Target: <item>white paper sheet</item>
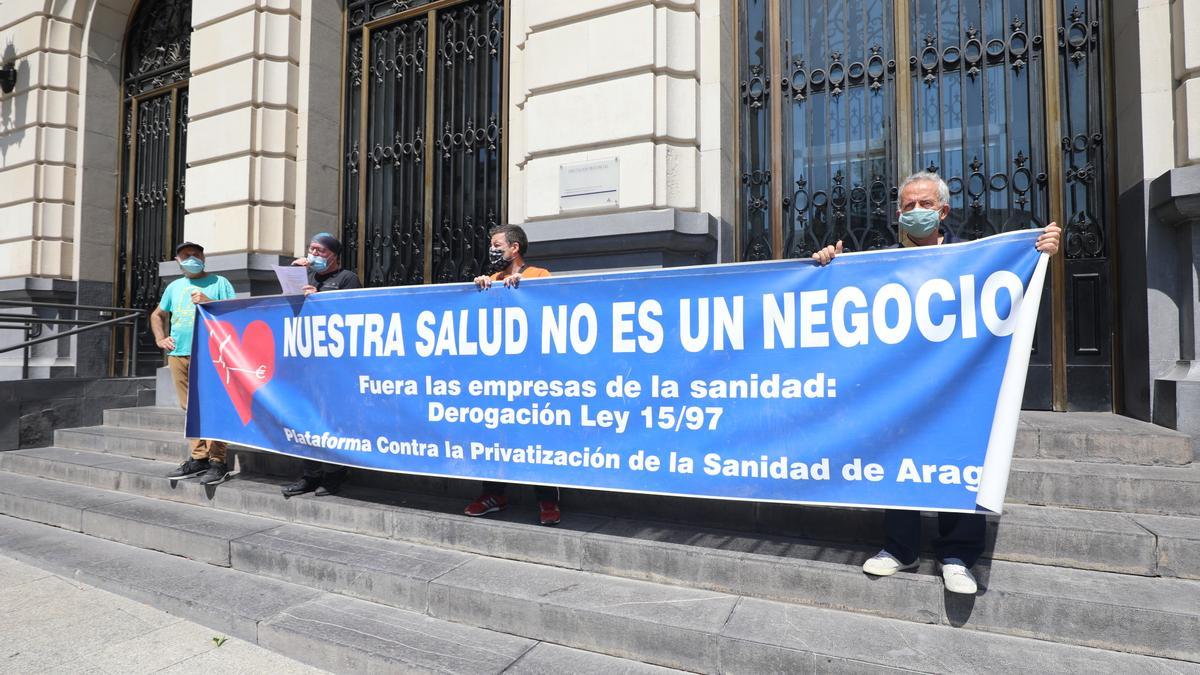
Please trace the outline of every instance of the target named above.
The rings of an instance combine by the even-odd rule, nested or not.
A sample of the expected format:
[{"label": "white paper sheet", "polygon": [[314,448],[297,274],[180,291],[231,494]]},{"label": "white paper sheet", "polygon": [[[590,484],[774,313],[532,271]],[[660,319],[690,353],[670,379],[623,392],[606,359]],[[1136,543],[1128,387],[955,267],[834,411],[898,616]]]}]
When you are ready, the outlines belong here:
[{"label": "white paper sheet", "polygon": [[303,287],[308,284],[308,278],[307,267],[292,265],[290,266],[274,266],[274,270],[280,283],[282,294],[287,295],[303,294]]}]

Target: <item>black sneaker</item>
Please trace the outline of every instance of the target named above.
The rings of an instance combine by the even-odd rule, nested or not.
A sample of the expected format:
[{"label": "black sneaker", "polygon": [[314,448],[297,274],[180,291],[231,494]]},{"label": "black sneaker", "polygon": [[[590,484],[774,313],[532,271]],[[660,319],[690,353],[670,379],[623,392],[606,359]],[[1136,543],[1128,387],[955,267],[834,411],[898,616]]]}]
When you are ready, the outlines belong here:
[{"label": "black sneaker", "polygon": [[280,490],[285,497],[290,497],[315,491],[321,482],[318,479],[305,476],[301,478],[295,483],[283,486]]},{"label": "black sneaker", "polygon": [[228,472],[226,463],[221,461],[210,461],[208,470],[199,478],[199,482],[205,485],[223,482],[227,476]]},{"label": "black sneaker", "polygon": [[321,485],[316,491],[316,496],[327,496],[336,495],[349,474],[349,470],[342,470],[332,473],[326,473],[321,479]]},{"label": "black sneaker", "polygon": [[182,463],[179,467],[167,474],[167,478],[178,479],[187,478],[204,472],[208,470],[210,464],[208,458],[198,460],[190,457],[188,460]]}]

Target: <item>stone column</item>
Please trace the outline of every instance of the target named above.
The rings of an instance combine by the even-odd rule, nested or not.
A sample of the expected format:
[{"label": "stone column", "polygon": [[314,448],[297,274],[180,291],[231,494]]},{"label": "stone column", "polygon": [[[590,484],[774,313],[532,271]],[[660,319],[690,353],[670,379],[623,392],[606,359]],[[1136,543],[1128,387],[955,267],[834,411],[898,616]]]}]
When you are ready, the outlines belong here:
[{"label": "stone column", "polygon": [[1173,170],[1152,183],[1150,194],[1153,213],[1165,226],[1172,227],[1174,255],[1159,262],[1166,268],[1171,285],[1150,292],[1168,292],[1177,306],[1177,360],[1155,378],[1153,386],[1153,422],[1191,434],[1196,448],[1200,450],[1200,336],[1200,163]]},{"label": "stone column", "polygon": [[1200,450],[1200,6],[1189,0],[1171,0],[1170,15],[1174,90],[1175,168],[1156,179],[1150,186],[1149,203],[1153,215],[1166,229],[1166,254],[1154,262],[1165,269],[1164,283],[1148,289],[1150,293],[1167,293],[1175,310],[1159,318],[1171,320],[1166,327],[1175,329],[1172,342],[1174,360],[1158,370],[1153,385],[1153,421],[1191,434]]},{"label": "stone column", "polygon": [[[205,245],[209,269],[230,279],[240,294],[278,292],[271,266],[293,258],[296,221],[297,118],[299,106],[299,68],[301,28],[299,0],[220,0],[194,3],[187,158],[185,238]],[[179,275],[177,265],[165,262],[159,272],[168,280]]]}]

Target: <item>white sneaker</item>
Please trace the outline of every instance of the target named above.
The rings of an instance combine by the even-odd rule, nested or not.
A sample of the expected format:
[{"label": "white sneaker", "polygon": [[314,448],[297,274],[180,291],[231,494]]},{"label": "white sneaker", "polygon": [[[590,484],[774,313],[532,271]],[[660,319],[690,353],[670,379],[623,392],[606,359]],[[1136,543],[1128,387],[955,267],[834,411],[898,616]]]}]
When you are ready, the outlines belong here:
[{"label": "white sneaker", "polygon": [[906,565],[902,563],[892,555],[886,551],[881,551],[863,564],[863,570],[865,573],[877,576],[889,576],[899,571],[916,569],[919,565],[919,560]]},{"label": "white sneaker", "polygon": [[975,579],[967,567],[958,559],[950,558],[942,562],[942,574],[946,590],[953,593],[973,595],[977,593],[978,587]]}]

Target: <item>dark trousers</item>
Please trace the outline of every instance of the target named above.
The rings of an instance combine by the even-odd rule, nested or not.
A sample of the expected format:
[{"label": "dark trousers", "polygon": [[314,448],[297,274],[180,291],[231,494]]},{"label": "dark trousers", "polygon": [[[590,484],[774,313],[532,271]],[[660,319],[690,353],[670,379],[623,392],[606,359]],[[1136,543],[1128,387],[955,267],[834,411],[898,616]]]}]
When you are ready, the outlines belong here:
[{"label": "dark trousers", "polygon": [[[982,514],[938,512],[938,537],[932,542],[940,562],[953,557],[962,560],[967,567],[972,567],[984,551],[986,520]],[[886,510],[885,517],[886,542],[884,549],[904,564],[910,564],[919,557],[921,536],[921,515],[919,511],[901,510]]]},{"label": "dark trousers", "polygon": [[332,475],[343,474],[348,471],[348,467],[334,464],[330,464],[308,459],[303,460],[303,477],[307,479],[320,480],[325,476]]},{"label": "dark trousers", "polygon": [[[560,491],[558,487],[542,486],[534,486],[536,501],[547,501],[558,503],[560,498]],[[507,484],[497,482],[483,482],[483,492],[487,495],[504,495]]]}]

